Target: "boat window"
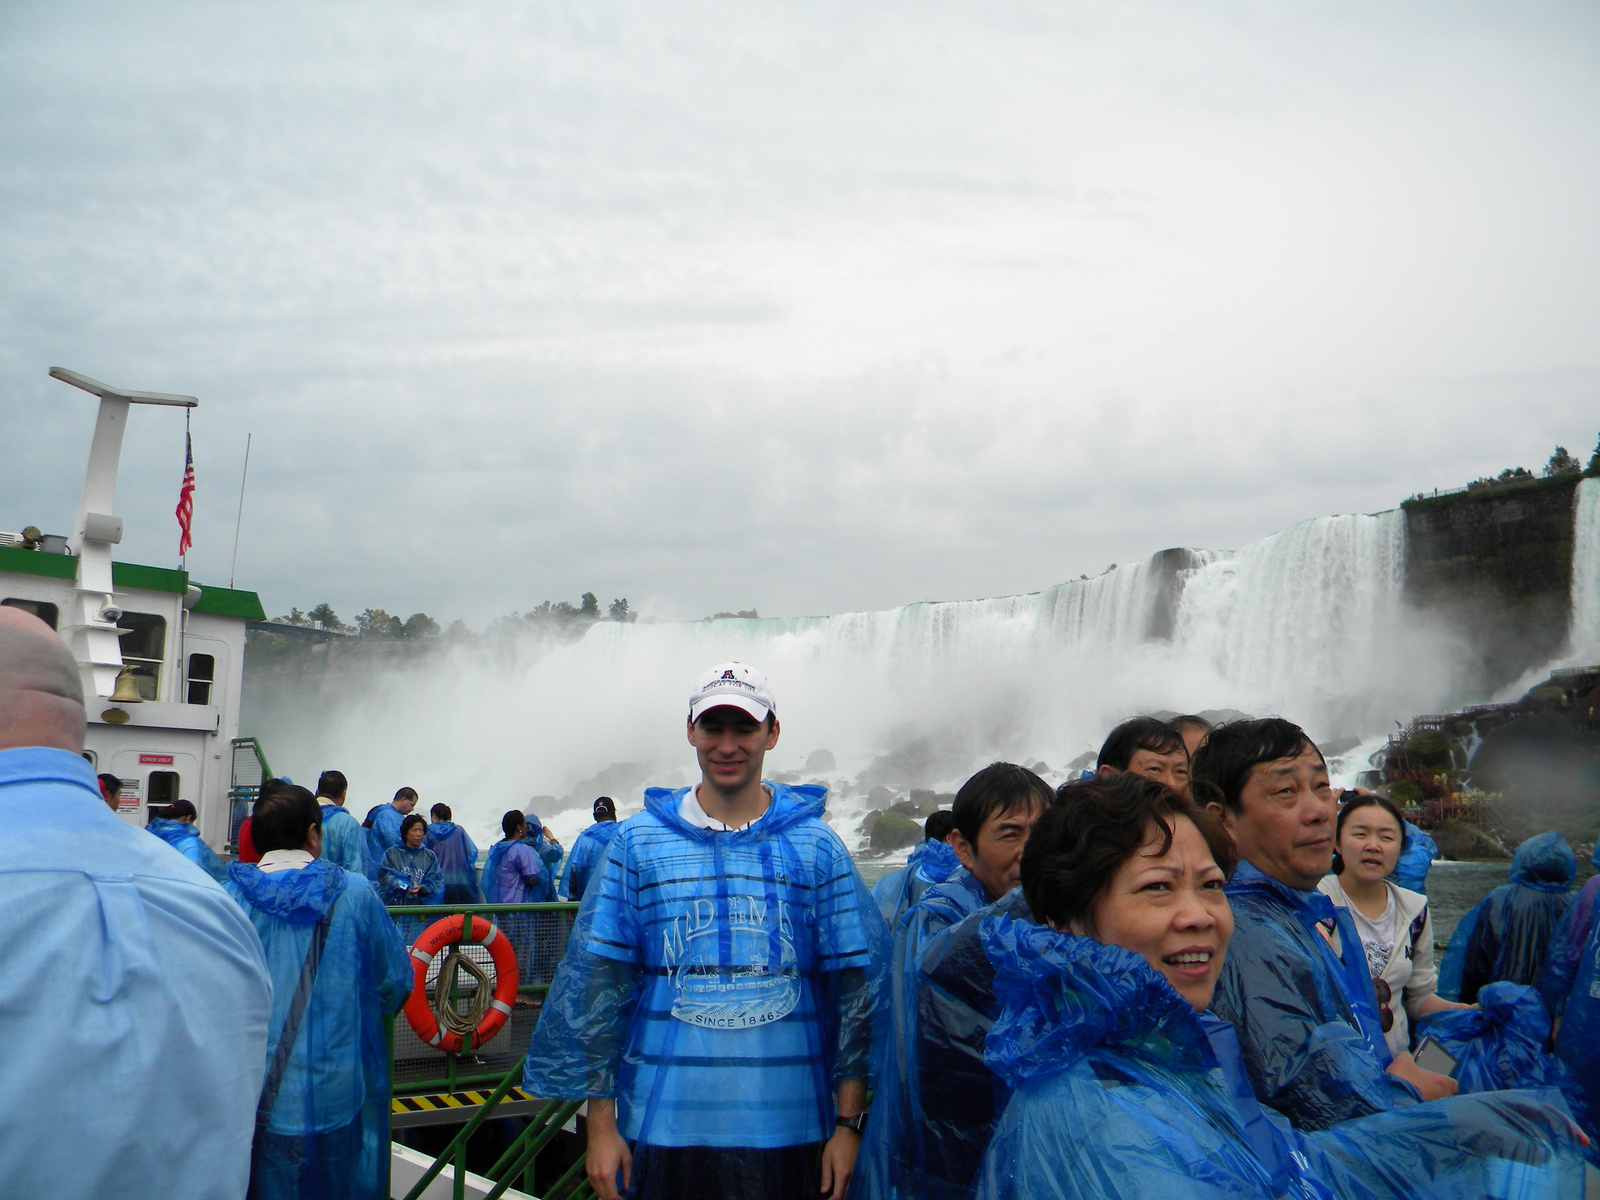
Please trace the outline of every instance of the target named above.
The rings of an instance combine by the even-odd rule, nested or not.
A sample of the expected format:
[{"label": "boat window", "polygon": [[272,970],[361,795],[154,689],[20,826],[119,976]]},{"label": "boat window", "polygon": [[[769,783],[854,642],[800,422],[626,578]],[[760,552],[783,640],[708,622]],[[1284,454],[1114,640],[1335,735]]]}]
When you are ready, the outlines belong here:
[{"label": "boat window", "polygon": [[129,632],[121,635],[121,653],[125,664],[136,682],[141,698],[146,701],[158,701],[161,666],[164,660],[166,620],[159,615],[129,612],[124,612],[117,622],[118,628]]},{"label": "boat window", "polygon": [[209,704],[215,673],[215,658],[210,654],[194,653],[189,656],[187,679],[187,703],[192,704]]},{"label": "boat window", "polygon": [[0,605],[17,608],[37,617],[54,629],[58,628],[59,608],[54,603],[16,598],[6,598],[0,601]]},{"label": "boat window", "polygon": [[172,771],[153,771],[149,774],[147,793],[147,815],[155,808],[173,803],[179,798],[179,773]]}]

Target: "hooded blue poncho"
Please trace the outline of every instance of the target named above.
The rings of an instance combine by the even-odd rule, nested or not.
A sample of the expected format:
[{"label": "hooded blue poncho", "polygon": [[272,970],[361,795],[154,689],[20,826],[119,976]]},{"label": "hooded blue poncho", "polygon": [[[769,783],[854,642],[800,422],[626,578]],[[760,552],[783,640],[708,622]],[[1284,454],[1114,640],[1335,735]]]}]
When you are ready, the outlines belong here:
[{"label": "hooded blue poncho", "polygon": [[193,824],[164,818],[152,818],[146,827],[149,832],[173,847],[219,882],[225,882],[227,878],[226,868],[219,858],[204,841]]},{"label": "hooded blue poncho", "polygon": [[568,1098],[616,1097],[618,1128],[635,1148],[635,1172],[649,1146],[771,1149],[820,1142],[834,1132],[834,1088],[840,1080],[873,1076],[873,1034],[880,1032],[889,934],[841,842],[822,820],[825,788],[768,783],[772,803],[762,818],[739,830],[714,832],[688,823],[678,813],[685,790],[648,789],[645,811],[621,825],[602,871],[591,883],[528,1051],[523,1086],[536,1096]]},{"label": "hooded blue poncho", "polygon": [[[979,1163],[1010,1089],[983,1061],[987,1035],[1000,1007],[993,987],[994,971],[980,944],[981,922],[1003,913],[1019,921],[1031,920],[1021,889],[1014,889],[994,904],[981,908],[926,938],[919,954],[914,1043],[907,1048],[905,1062],[886,1065],[883,1079],[902,1083],[899,1100],[886,1082],[875,1097],[851,1194],[866,1200],[908,1194],[925,1195],[933,1199],[969,1196]],[[918,1120],[911,1120],[910,1105],[914,1091]]]},{"label": "hooded blue poncho", "polygon": [[405,946],[372,889],[333,864],[317,860],[302,869],[264,873],[254,864],[231,864],[226,889],[243,908],[261,940],[275,988],[266,1057],[270,1065],[317,925],[333,910],[318,972],[276,1100],[252,1162],[252,1197],[314,1199],[325,1197],[381,1198],[388,1150],[389,1058],[385,1037],[388,1018],[401,1007],[411,989],[413,974]]},{"label": "hooded blue poncho", "polygon": [[960,861],[951,847],[945,842],[926,840],[913,850],[904,868],[885,875],[872,889],[873,900],[893,931],[901,915],[917,904],[929,888],[945,882],[961,869]]},{"label": "hooded blue poncho", "polygon": [[922,1196],[931,1186],[926,1170],[928,1125],[921,1092],[923,1073],[919,1068],[923,989],[919,971],[925,948],[931,940],[989,903],[980,881],[960,865],[949,879],[926,889],[917,903],[902,915],[894,930],[889,978],[892,1049],[885,1062],[873,1100],[871,1117],[865,1135],[853,1192],[861,1197]]},{"label": "hooded blue poncho", "polygon": [[1432,863],[1438,854],[1438,846],[1429,834],[1407,820],[1404,824],[1402,849],[1389,879],[1396,885],[1426,895],[1426,880]]},{"label": "hooded blue poncho", "polygon": [[444,886],[443,903],[480,904],[484,902],[477,878],[477,849],[463,828],[451,821],[433,823],[428,826],[425,837],[425,845],[434,853],[443,874]]},{"label": "hooded blue poncho", "polygon": [[569,901],[581,901],[593,873],[604,859],[606,851],[620,826],[615,820],[597,821],[581,832],[573,845],[560,879],[560,893]]},{"label": "hooded blue poncho", "polygon": [[[1271,879],[1247,861],[1241,861],[1226,888],[1236,925],[1210,1010],[1235,1025],[1255,1095],[1305,1130],[1320,1129],[1347,1120],[1419,1102],[1415,1088],[1385,1071],[1392,1059],[1379,1024],[1376,999],[1361,943],[1347,909],[1336,907],[1321,891],[1301,892]],[[1344,957],[1336,955],[1318,927],[1324,921],[1337,930]]]},{"label": "hooded blue poncho", "polygon": [[1550,831],[1521,843],[1513,857],[1509,883],[1488,893],[1457,925],[1439,968],[1438,995],[1471,1004],[1484,984],[1504,980],[1529,986],[1536,983],[1555,928],[1571,903],[1570,891],[1576,868],[1575,854],[1559,832]]},{"label": "hooded blue poncho", "polygon": [[390,802],[375,807],[370,814],[372,824],[364,830],[366,837],[366,866],[369,877],[375,883],[381,883],[383,860],[388,849],[402,846],[401,827],[405,814],[400,813]]},{"label": "hooded blue poncho", "polygon": [[1098,1200],[1173,1197],[1213,1200],[1238,1197],[1357,1200],[1385,1197],[1443,1200],[1484,1196],[1577,1200],[1583,1192],[1583,1167],[1563,1114],[1527,1092],[1457,1098],[1350,1121],[1318,1134],[1302,1134],[1254,1099],[1232,1026],[1195,1009],[1139,956],[1117,947],[997,915],[983,921],[983,946],[995,969],[995,988],[1004,1006],[987,1039],[987,1062],[1014,1089],[983,1161],[975,1194],[982,1200]]},{"label": "hooded blue poncho", "polygon": [[[1600,874],[1587,881],[1555,930],[1540,978],[1538,990],[1551,1015],[1562,1020],[1555,1040],[1555,1053],[1575,1075],[1583,1092],[1590,1123],[1587,1129],[1597,1144],[1590,1149],[1591,1160],[1600,1158],[1600,1054],[1600,922],[1596,911],[1600,906]],[[1591,862],[1600,872],[1600,848],[1596,849]]]},{"label": "hooded blue poncho", "polygon": [[561,874],[560,868],[564,853],[561,846],[545,837],[542,819],[536,813],[527,813],[528,827],[523,842],[537,854],[544,865],[540,894],[530,896],[530,902],[554,902],[557,898],[557,882]]},{"label": "hooded blue poncho", "polygon": [[319,858],[334,863],[353,873],[360,875],[368,875],[366,856],[367,833],[356,819],[340,805],[321,803],[322,823],[322,850]]},{"label": "hooded blue poncho", "polygon": [[[378,888],[384,904],[390,907],[432,905],[444,903],[444,877],[437,858],[426,846],[412,848],[402,845],[388,849],[381,864]],[[414,943],[432,919],[400,915],[395,918],[395,924],[408,945]],[[419,887],[421,891],[410,893],[411,887]]]}]

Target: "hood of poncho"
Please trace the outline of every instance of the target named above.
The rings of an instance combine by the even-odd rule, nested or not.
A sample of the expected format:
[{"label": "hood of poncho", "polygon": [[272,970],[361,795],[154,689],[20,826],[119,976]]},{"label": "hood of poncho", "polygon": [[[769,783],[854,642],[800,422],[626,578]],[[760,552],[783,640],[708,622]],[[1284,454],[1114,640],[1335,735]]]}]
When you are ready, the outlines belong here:
[{"label": "hood of poncho", "polygon": [[1164,1062],[1170,1069],[1203,1070],[1215,1065],[1215,1057],[1194,1008],[1140,954],[1002,914],[983,920],[980,935],[985,953],[995,969],[994,989],[1003,1009],[988,1037],[984,1061],[1011,1086],[1065,1069],[1097,1049],[1136,1052]]},{"label": "hood of poncho", "polygon": [[319,922],[344,890],[349,877],[345,871],[330,863],[317,859],[303,868],[264,873],[255,864],[231,863],[228,868],[229,879],[252,906],[292,924],[304,925]]},{"label": "hood of poncho", "polygon": [[1567,891],[1571,886],[1576,872],[1576,856],[1562,835],[1556,831],[1550,831],[1530,839],[1521,844],[1514,853],[1510,877],[1511,884],[1549,891]]},{"label": "hood of poncho", "polygon": [[724,833],[718,833],[691,825],[681,817],[679,810],[683,797],[690,791],[688,787],[673,789],[650,788],[645,791],[645,809],[685,836],[702,839],[718,836],[735,838],[764,836],[782,831],[808,818],[823,818],[827,789],[819,785],[793,785],[765,782],[773,797],[768,810],[754,826]]}]

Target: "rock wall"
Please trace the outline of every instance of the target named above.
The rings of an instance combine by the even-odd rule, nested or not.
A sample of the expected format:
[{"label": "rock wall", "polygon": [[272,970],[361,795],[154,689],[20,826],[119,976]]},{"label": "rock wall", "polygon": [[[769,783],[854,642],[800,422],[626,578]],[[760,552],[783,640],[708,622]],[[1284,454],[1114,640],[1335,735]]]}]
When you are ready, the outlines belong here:
[{"label": "rock wall", "polygon": [[1559,655],[1568,643],[1572,570],[1575,490],[1581,476],[1575,474],[1404,502],[1407,542],[1404,591],[1411,604],[1434,615],[1459,636],[1475,689],[1491,692]]}]

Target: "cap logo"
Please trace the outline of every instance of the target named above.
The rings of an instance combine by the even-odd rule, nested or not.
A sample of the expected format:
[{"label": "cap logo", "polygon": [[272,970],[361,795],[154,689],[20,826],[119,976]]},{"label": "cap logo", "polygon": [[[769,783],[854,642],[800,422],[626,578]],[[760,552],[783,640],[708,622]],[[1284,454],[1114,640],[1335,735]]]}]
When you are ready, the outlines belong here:
[{"label": "cap logo", "polygon": [[731,680],[735,679],[735,673],[730,669],[723,672],[720,678],[723,680]]}]

